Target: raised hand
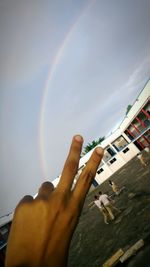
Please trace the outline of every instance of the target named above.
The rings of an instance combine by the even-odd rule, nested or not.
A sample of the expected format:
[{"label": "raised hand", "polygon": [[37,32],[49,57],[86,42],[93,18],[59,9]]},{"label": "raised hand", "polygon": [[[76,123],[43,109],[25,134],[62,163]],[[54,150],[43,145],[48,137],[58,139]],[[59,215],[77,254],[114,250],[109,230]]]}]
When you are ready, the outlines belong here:
[{"label": "raised hand", "polygon": [[82,172],[73,190],[71,189],[75,175],[77,174],[79,161],[83,142],[83,138],[79,135],[73,137],[68,157],[65,163],[59,183],[56,189],[54,190],[52,183],[48,182],[43,183],[40,188],[37,196],[34,200],[32,196],[25,196],[20,202],[16,208],[9,237],[6,256],[6,267],[30,266],[35,267],[67,267],[67,261],[68,251],[71,239],[79,218],[84,202],[87,193],[95,176],[98,167],[103,156],[103,149],[98,147],[94,151],[91,157]]}]

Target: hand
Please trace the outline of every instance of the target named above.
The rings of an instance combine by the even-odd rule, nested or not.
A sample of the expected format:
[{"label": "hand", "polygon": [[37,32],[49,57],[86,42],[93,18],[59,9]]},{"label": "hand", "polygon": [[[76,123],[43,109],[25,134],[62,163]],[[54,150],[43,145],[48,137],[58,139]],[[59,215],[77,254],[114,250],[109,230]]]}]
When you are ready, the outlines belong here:
[{"label": "hand", "polygon": [[96,148],[81,174],[73,190],[71,190],[74,178],[78,170],[78,166],[83,142],[83,138],[78,135],[73,138],[69,153],[62,172],[61,178],[57,187],[54,191],[53,186],[50,182],[46,182],[41,185],[37,196],[34,200],[32,196],[25,196],[16,207],[9,237],[6,255],[6,267],[21,267],[25,266],[38,267],[67,267],[67,261],[68,251],[71,239],[79,218],[84,202],[86,196],[101,160],[103,155],[103,149],[99,148]]}]

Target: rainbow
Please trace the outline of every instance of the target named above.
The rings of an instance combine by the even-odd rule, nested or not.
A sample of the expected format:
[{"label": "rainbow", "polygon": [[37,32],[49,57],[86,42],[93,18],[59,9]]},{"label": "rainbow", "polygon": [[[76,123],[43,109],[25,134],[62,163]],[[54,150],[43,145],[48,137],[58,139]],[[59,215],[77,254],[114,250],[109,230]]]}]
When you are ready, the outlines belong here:
[{"label": "rainbow", "polygon": [[65,50],[69,41],[81,19],[86,14],[89,9],[93,4],[95,1],[96,0],[92,0],[90,1],[89,1],[86,7],[80,14],[75,22],[67,33],[60,47],[57,52],[53,62],[52,66],[49,71],[48,77],[45,84],[44,91],[41,103],[40,115],[39,130],[39,138],[40,158],[40,162],[42,173],[43,176],[44,174],[44,177],[47,177],[48,171],[47,172],[47,167],[45,155],[45,149],[44,130],[44,120],[48,93],[50,88],[51,82],[54,76],[54,74]]}]

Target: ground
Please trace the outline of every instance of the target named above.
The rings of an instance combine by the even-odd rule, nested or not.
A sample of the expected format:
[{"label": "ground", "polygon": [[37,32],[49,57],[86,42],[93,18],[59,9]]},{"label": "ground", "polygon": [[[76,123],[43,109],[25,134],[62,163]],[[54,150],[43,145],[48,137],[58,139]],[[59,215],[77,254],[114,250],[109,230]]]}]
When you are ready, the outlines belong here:
[{"label": "ground", "polygon": [[[112,188],[108,185],[108,181],[106,181],[87,196],[81,216],[72,241],[69,256],[69,267],[99,267],[120,248],[125,249],[132,245],[141,238],[146,239],[150,234],[150,156],[145,151],[143,154],[148,163],[148,166],[142,166],[138,158],[134,158],[112,176],[111,180],[116,182],[120,187],[125,187],[125,188],[120,195],[114,197],[115,205],[121,209],[121,213],[114,212],[116,217],[114,221],[107,225],[103,221],[103,217],[97,207],[90,205],[94,198],[94,196],[98,191],[102,191],[112,196]],[[132,259],[129,264],[135,267],[139,266],[138,264],[134,263],[135,259],[133,259],[133,265],[132,264]],[[144,256],[143,258],[142,265],[140,264],[140,267],[146,267],[150,265],[144,265]],[[150,257],[150,249],[147,253],[147,257]],[[134,257],[139,257],[138,255]]]}]

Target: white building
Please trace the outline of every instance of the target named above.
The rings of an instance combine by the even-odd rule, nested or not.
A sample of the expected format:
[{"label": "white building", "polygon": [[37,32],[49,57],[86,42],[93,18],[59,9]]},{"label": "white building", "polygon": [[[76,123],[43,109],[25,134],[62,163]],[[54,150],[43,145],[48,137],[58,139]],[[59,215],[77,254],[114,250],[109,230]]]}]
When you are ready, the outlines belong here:
[{"label": "white building", "polygon": [[[132,107],[121,123],[117,130],[115,131],[102,142],[100,146],[104,148],[104,156],[101,163],[99,167],[94,181],[93,182],[94,187],[100,184],[110,177],[114,173],[130,160],[137,155],[138,152],[142,150],[146,147],[150,147],[150,78],[145,86],[133,104]],[[91,151],[81,158],[79,165],[79,169],[76,180],[90,157],[93,151],[92,149]]]}]

